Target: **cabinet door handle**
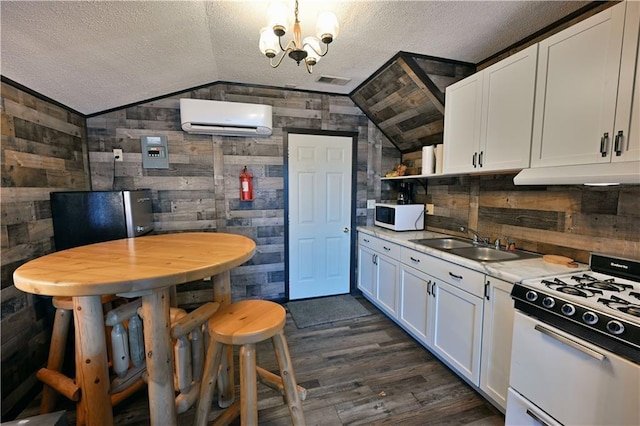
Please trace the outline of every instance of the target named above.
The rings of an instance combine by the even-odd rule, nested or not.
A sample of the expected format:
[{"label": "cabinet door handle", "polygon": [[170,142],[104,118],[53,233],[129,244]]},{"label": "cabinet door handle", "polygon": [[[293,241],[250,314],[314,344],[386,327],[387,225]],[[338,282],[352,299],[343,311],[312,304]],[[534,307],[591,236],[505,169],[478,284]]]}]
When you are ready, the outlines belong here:
[{"label": "cabinet door handle", "polygon": [[431,295],[431,287],[432,283],[430,279],[427,283],[427,292],[430,297]]},{"label": "cabinet door handle", "polygon": [[374,254],[372,258],[372,261],[374,265],[377,265],[377,254]]},{"label": "cabinet door handle", "polygon": [[479,167],[482,167],[483,165],[483,151],[481,151],[479,155],[479,159],[478,164],[479,162]]},{"label": "cabinet door handle", "polygon": [[602,361],[607,358],[606,356],[579,343],[573,340],[563,336],[557,333],[538,324],[537,323],[534,327],[535,330],[571,347],[597,360]]},{"label": "cabinet door handle", "polygon": [[435,293],[436,289],[436,283],[435,281],[432,283],[431,294],[435,299],[436,295]]},{"label": "cabinet door handle", "polygon": [[413,257],[410,257],[410,261],[411,260],[416,263],[420,263],[420,260]]},{"label": "cabinet door handle", "polygon": [[474,152],[472,159],[472,164],[474,168],[476,168],[477,154],[477,152]]},{"label": "cabinet door handle", "polygon": [[622,152],[621,141],[623,137],[623,132],[621,129],[616,135],[614,141],[614,150],[616,154],[616,156],[621,156]]},{"label": "cabinet door handle", "polygon": [[535,414],[528,409],[526,411],[527,416],[528,415],[537,422],[543,426],[549,426],[548,424],[541,419]]},{"label": "cabinet door handle", "polygon": [[609,136],[608,132],[605,132],[601,138],[600,151],[602,157],[606,157],[607,156],[608,146],[608,140]]},{"label": "cabinet door handle", "polygon": [[451,272],[449,272],[449,275],[453,278],[460,280],[464,279],[463,278],[463,276],[454,274]]},{"label": "cabinet door handle", "polygon": [[488,280],[485,284],[485,289],[484,293],[486,300],[490,300],[489,291],[489,287],[490,283]]}]

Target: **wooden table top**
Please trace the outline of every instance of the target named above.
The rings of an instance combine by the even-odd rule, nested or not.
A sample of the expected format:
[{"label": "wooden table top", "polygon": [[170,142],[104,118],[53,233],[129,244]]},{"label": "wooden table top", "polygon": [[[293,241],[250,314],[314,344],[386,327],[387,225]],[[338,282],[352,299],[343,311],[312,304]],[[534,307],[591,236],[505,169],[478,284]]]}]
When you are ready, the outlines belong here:
[{"label": "wooden table top", "polygon": [[255,242],[245,236],[233,234],[200,232],[154,235],[103,242],[60,251],[32,260],[19,267],[14,273],[14,283],[18,289],[30,293],[53,296],[88,296],[143,291],[185,283],[219,274],[242,264],[251,258],[255,251]]}]

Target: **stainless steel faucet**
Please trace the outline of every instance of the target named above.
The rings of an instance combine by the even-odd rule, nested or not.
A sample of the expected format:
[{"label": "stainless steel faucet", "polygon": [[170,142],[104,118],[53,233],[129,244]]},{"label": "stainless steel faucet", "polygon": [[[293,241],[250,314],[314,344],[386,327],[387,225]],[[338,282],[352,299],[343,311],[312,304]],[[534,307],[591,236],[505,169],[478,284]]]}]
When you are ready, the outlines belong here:
[{"label": "stainless steel faucet", "polygon": [[481,237],[479,233],[476,231],[470,228],[466,228],[464,226],[460,227],[460,231],[465,232],[466,232],[473,235],[473,239],[472,240],[474,244],[479,244],[488,245],[489,243],[489,238],[487,237]]}]

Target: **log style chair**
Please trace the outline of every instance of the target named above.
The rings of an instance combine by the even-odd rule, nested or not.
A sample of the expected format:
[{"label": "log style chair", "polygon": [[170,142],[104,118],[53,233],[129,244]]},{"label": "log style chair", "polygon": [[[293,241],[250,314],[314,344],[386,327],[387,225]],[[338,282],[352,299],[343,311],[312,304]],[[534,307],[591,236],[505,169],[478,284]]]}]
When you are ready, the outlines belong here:
[{"label": "log style chair", "polygon": [[[283,331],[286,319],[285,309],[279,304],[263,300],[245,300],[222,307],[211,318],[208,323],[210,338],[200,395],[197,405],[195,424],[199,426],[206,426],[223,352],[231,345],[239,345],[240,401],[236,401],[215,419],[214,425],[228,424],[240,414],[241,425],[258,425],[257,392],[257,376],[265,384],[279,391],[285,398],[293,425],[305,425],[301,401],[306,399],[306,389],[297,385],[285,336]],[[280,377],[261,368],[256,365],[256,344],[271,338],[280,372]]]},{"label": "log style chair", "polygon": [[[109,363],[113,377],[110,384],[111,405],[115,406],[145,386],[147,378],[141,304],[141,299],[136,299],[107,312],[105,316],[105,325],[111,329]],[[203,326],[219,308],[219,303],[208,302],[188,314],[182,309],[170,307],[171,327],[171,336],[174,347],[174,380],[177,393],[175,400],[176,413],[185,413],[197,400],[204,368],[205,348]],[[73,308],[71,298],[55,296],[53,302],[56,312],[47,367],[39,370],[35,376],[44,383],[40,412],[43,414],[52,412],[55,408],[57,393],[61,394],[81,406],[81,389],[74,381],[61,372],[64,359],[64,354]],[[103,306],[109,306],[117,296],[103,296]],[[78,413],[78,425],[85,424],[80,407]]]}]

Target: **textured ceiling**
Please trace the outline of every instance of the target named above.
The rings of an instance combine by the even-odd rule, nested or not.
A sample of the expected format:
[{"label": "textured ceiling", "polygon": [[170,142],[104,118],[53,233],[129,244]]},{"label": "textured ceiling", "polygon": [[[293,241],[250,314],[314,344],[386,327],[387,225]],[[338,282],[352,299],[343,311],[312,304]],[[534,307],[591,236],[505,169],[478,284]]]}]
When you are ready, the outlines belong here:
[{"label": "textured ceiling", "polygon": [[[319,10],[329,9],[335,11],[341,26],[340,34],[330,47],[330,53],[317,64],[311,76],[287,57],[279,68],[271,69],[266,58],[258,50],[259,31],[266,23],[267,1],[13,1],[1,0],[0,4],[1,22],[0,74],[10,79],[84,114],[91,114],[217,81],[226,81],[284,87],[291,84],[300,89],[348,94],[398,52],[402,51],[476,63],[502,50],[589,3],[574,1],[300,1],[300,15],[303,37],[315,33],[315,19]],[[352,79],[346,86],[331,85],[315,82],[321,74]]]}]

